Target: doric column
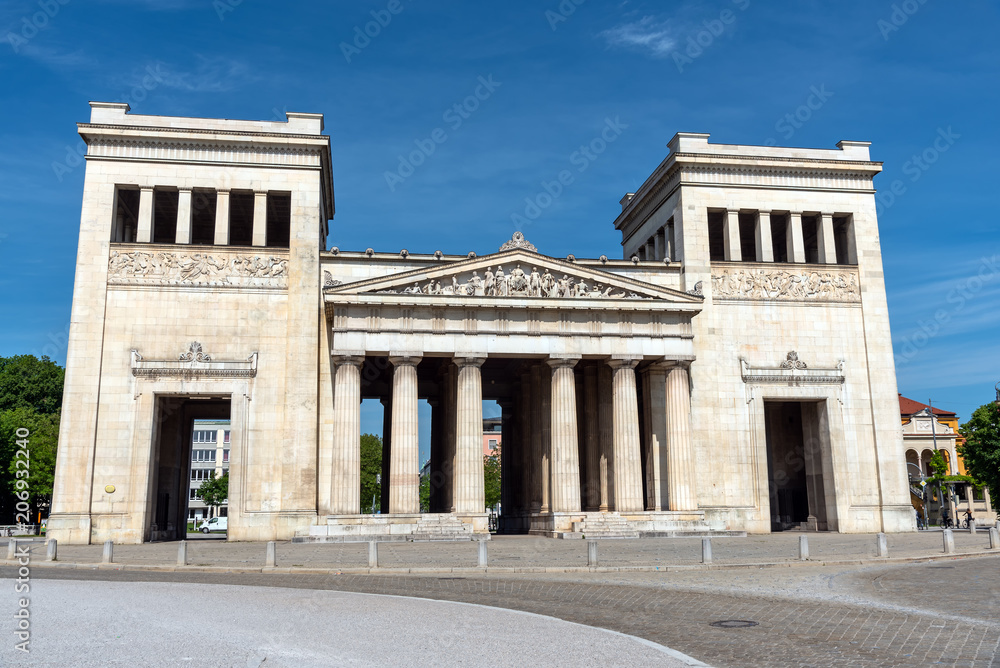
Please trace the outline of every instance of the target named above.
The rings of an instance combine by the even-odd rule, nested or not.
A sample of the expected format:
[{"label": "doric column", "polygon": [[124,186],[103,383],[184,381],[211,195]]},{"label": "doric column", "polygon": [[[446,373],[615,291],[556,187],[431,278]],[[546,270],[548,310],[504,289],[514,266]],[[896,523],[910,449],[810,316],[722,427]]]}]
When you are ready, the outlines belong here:
[{"label": "doric column", "polygon": [[332,448],[333,466],[331,497],[331,513],[336,515],[343,514],[358,514],[360,510],[360,367],[364,359],[363,355],[341,355],[335,357],[333,450]]},{"label": "doric column", "polygon": [[601,459],[599,429],[598,402],[598,370],[596,366],[590,365],[583,368],[584,384],[584,432],[583,439],[586,464],[585,497],[584,502],[586,511],[599,511],[601,504]]},{"label": "doric column", "polygon": [[388,513],[416,513],[420,512],[419,491],[419,471],[418,398],[417,365],[422,357],[414,355],[395,355],[388,358],[393,367],[392,410],[392,445],[390,453],[389,500]]},{"label": "doric column", "polygon": [[774,258],[771,228],[770,211],[758,211],[755,228],[756,258],[756,262],[773,262]]},{"label": "doric column", "polygon": [[230,190],[217,190],[215,225],[214,232],[214,245],[229,245],[229,224],[230,194]]},{"label": "doric column", "polygon": [[442,501],[443,497],[444,475],[442,471],[444,420],[441,397],[427,399],[431,409],[430,464],[429,499],[429,512],[434,513],[446,512]]},{"label": "doric column", "polygon": [[818,235],[818,247],[819,263],[836,264],[837,260],[832,214],[824,213],[819,214],[819,222],[817,231]]},{"label": "doric column", "polygon": [[580,358],[550,358],[547,362],[551,370],[551,512],[577,512],[581,511],[579,450],[577,424],[577,410],[576,383],[573,369]]},{"label": "doric column", "polygon": [[532,391],[531,372],[525,368],[520,375],[520,393],[518,405],[518,417],[520,424],[520,440],[521,482],[519,504],[520,508],[526,512],[532,511],[532,471],[535,466],[533,446],[532,427],[533,396]]},{"label": "doric column", "polygon": [[668,502],[666,473],[667,469],[666,381],[666,372],[663,364],[652,364],[642,372],[644,403],[644,418],[645,442],[647,447],[646,470],[646,510],[668,510]]},{"label": "doric column", "polygon": [[546,513],[551,511],[551,429],[552,425],[551,418],[551,375],[548,370],[540,365],[540,397],[541,437],[542,441],[541,448],[542,456],[540,473],[541,475],[542,495],[540,512]]},{"label": "doric column", "polygon": [[742,261],[742,256],[739,220],[739,210],[727,210],[724,226],[724,259],[727,261]]},{"label": "doric column", "polygon": [[993,512],[990,493],[988,488],[984,486],[983,490],[986,509],[986,513],[988,517],[993,517]]},{"label": "doric column", "polygon": [[673,511],[698,510],[695,486],[695,470],[694,453],[690,420],[690,395],[688,369],[680,364],[668,369],[666,383],[667,441],[668,461],[667,465],[669,509]]},{"label": "doric column", "polygon": [[531,466],[530,470],[531,504],[531,511],[536,513],[541,511],[543,495],[542,470],[543,453],[542,424],[542,411],[540,407],[542,390],[541,385],[541,366],[536,364],[531,369],[531,396],[532,400],[530,404],[531,418]]},{"label": "doric column", "polygon": [[455,357],[454,361],[458,368],[456,426],[456,445],[453,512],[462,513],[485,513],[484,473],[482,446],[482,405],[481,366],[485,361],[485,357]]},{"label": "doric column", "polygon": [[786,230],[786,245],[788,261],[796,263],[803,263],[806,261],[805,254],[802,224],[802,216],[801,212],[789,212],[788,223]]},{"label": "doric column", "polygon": [[661,262],[665,255],[663,239],[663,230],[661,227],[653,236],[654,254],[653,259]]},{"label": "doric column", "polygon": [[510,516],[516,505],[517,468],[518,446],[516,438],[516,427],[514,423],[514,402],[508,398],[497,402],[501,408],[501,432],[500,447],[501,469],[501,516],[505,515]]},{"label": "doric column", "polygon": [[443,453],[442,470],[444,478],[442,501],[442,512],[452,512],[454,505],[455,491],[456,453],[456,393],[457,371],[455,364],[449,363],[443,367],[442,382],[444,389],[444,396],[443,413],[444,417],[443,438]]},{"label": "doric column", "polygon": [[257,246],[267,246],[267,191],[254,191],[254,205],[252,231],[252,245]]},{"label": "doric column", "polygon": [[598,369],[598,426],[600,461],[599,466],[600,512],[607,512],[614,509],[614,446],[613,375],[611,370],[607,365],[601,364]]},{"label": "doric column", "polygon": [[178,201],[175,240],[176,244],[190,244],[192,231],[192,190],[189,188],[183,188],[178,190]]},{"label": "doric column", "polygon": [[136,241],[139,243],[147,243],[151,242],[152,238],[153,202],[154,191],[152,187],[140,187],[140,194]]},{"label": "doric column", "polygon": [[615,490],[614,503],[616,512],[637,512],[643,510],[641,467],[641,456],[638,408],[635,373],[634,369],[639,360],[633,358],[611,359],[609,363],[613,370],[613,410],[614,472]]},{"label": "doric column", "polygon": [[389,508],[390,476],[390,470],[392,443],[392,397],[390,389],[390,395],[379,398],[383,411],[382,422],[383,426],[381,460],[380,473],[378,479],[379,509],[381,513],[387,513]]}]

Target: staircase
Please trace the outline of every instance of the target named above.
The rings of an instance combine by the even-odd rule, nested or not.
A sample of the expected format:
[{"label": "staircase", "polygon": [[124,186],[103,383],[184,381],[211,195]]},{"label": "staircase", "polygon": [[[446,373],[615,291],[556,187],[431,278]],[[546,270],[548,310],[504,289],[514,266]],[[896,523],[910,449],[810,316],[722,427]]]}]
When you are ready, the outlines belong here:
[{"label": "staircase", "polygon": [[421,517],[409,539],[416,541],[452,541],[464,539],[471,539],[475,536],[472,525],[464,523],[453,515],[445,514],[428,514]]},{"label": "staircase", "polygon": [[588,538],[639,538],[639,532],[617,513],[610,512],[608,513],[588,513],[583,521],[573,522],[573,533]]}]

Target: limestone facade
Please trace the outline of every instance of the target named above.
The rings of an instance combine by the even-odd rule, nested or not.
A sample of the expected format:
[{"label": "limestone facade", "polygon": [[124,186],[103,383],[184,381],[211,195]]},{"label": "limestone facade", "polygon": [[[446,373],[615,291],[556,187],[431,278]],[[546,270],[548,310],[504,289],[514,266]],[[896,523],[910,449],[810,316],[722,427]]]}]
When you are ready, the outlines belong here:
[{"label": "limestone facade", "polygon": [[[229,534],[230,540],[487,537],[482,468],[482,399],[496,399],[502,407],[502,530],[568,537],[735,531],[765,532],[801,525],[844,532],[913,530],[896,409],[896,392],[872,181],[882,166],[870,160],[867,143],[842,142],[832,150],[716,145],[705,135],[677,134],[667,157],[637,192],[626,196],[615,226],[623,233],[623,260],[549,257],[517,232],[495,252],[462,256],[326,249],[334,205],[330,150],[320,114],[288,114],[285,123],[138,116],[121,104],[93,103],[91,122],[79,125],[88,150],[62,424],[49,533],[63,542],[134,542],[178,536],[187,507],[176,491],[189,473],[188,431],[195,418],[231,419]],[[385,406],[384,516],[360,513],[360,401],[379,397]],[[419,513],[418,401],[431,403],[431,513]]]}]

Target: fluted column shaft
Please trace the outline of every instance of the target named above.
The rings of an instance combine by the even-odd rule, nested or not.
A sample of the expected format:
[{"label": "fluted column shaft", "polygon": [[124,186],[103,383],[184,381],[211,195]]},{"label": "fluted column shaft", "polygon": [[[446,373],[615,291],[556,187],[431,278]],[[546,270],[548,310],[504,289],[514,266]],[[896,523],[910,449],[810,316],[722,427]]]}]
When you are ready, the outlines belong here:
[{"label": "fluted column shaft", "polygon": [[585,509],[589,511],[599,511],[601,504],[601,461],[598,410],[598,369],[594,366],[588,366],[583,369],[584,381],[584,435],[583,435],[586,478],[585,483]]},{"label": "fluted column shaft", "polygon": [[665,370],[661,364],[653,364],[642,373],[643,383],[645,417],[644,415],[645,440],[647,449],[646,470],[647,510],[667,510],[669,505],[666,474],[668,465],[667,458],[666,393],[666,381]]},{"label": "fluted column shaft", "polygon": [[540,381],[540,413],[542,424],[541,432],[542,442],[541,478],[542,490],[542,498],[540,512],[546,513],[551,511],[551,486],[552,482],[551,473],[551,429],[552,425],[551,418],[551,392],[552,388],[551,375],[546,369],[542,368]]},{"label": "fluted column shaft", "polygon": [[605,512],[613,509],[614,503],[614,448],[613,391],[612,370],[607,366],[602,364],[598,370],[598,426],[600,461],[599,465],[600,511]]},{"label": "fluted column shaft", "polygon": [[390,455],[389,496],[388,513],[418,513],[420,509],[419,500],[419,468],[418,401],[417,365],[421,358],[417,356],[390,356],[389,361],[394,365],[391,410],[391,431],[393,439]]},{"label": "fluted column shaft", "polygon": [[531,394],[532,400],[529,406],[531,414],[531,464],[529,472],[531,492],[530,496],[531,502],[530,506],[531,512],[540,512],[543,498],[542,467],[543,454],[542,439],[542,413],[540,409],[541,399],[541,367],[536,365],[531,368]]},{"label": "fluted column shaft", "polygon": [[501,408],[501,433],[500,448],[501,470],[501,515],[510,516],[516,505],[516,492],[518,468],[517,455],[518,446],[514,421],[514,402],[510,400],[498,401]]},{"label": "fluted column shaft", "polygon": [[485,513],[484,470],[482,448],[482,392],[480,368],[486,358],[465,358],[455,358],[455,362],[458,367],[456,426],[456,447],[454,485],[454,501],[453,512],[462,513]]},{"label": "fluted column shaft", "polygon": [[517,414],[519,423],[520,473],[520,480],[518,500],[519,508],[526,513],[531,510],[531,471],[534,466],[532,455],[532,425],[531,421],[532,405],[532,388],[530,372],[525,371],[520,374],[520,386],[521,390],[517,405]]},{"label": "fluted column shaft", "polygon": [[551,368],[551,512],[579,512],[581,508],[579,447],[578,443],[576,383],[573,368],[579,359],[567,358],[554,358],[546,361]]},{"label": "fluted column shaft", "polygon": [[619,359],[610,361],[613,371],[613,402],[615,510],[619,512],[635,512],[643,510],[638,403],[634,368],[639,360],[631,359]]},{"label": "fluted column shaft", "polygon": [[666,398],[668,453],[667,475],[668,479],[669,509],[673,511],[697,510],[697,500],[695,490],[695,470],[694,453],[690,420],[690,396],[688,368],[682,366],[676,366],[667,371],[666,390]]},{"label": "fluted column shaft", "polygon": [[331,514],[360,514],[360,367],[364,358],[360,356],[345,355],[334,358],[335,368],[332,487],[331,492]]}]

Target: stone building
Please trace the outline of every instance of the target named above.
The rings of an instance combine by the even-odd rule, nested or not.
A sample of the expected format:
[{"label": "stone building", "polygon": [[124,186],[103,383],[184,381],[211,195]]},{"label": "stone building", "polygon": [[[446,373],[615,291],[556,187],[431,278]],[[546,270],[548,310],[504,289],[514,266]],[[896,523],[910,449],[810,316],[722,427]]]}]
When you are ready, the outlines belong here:
[{"label": "stone building", "polygon": [[[835,150],[713,144],[705,134],[677,133],[663,162],[634,194],[625,195],[615,226],[622,234],[622,259],[552,258],[517,232],[505,242],[461,256],[337,248],[330,146],[320,114],[289,113],[283,123],[129,115],[127,104],[93,103],[91,120],[78,128],[88,148],[62,425],[49,534],[67,543],[134,542],[178,535],[186,518],[188,434],[195,418],[231,420],[229,539],[239,540],[485,534],[481,400],[494,399],[502,406],[503,527],[557,537],[731,531],[765,532],[797,527],[846,532],[912,530],[872,181],[881,168],[863,142],[840,142]],[[360,402],[365,397],[385,400],[389,474],[388,514],[361,516],[359,458]],[[431,513],[419,514],[418,409],[421,399],[431,403]]]}]

